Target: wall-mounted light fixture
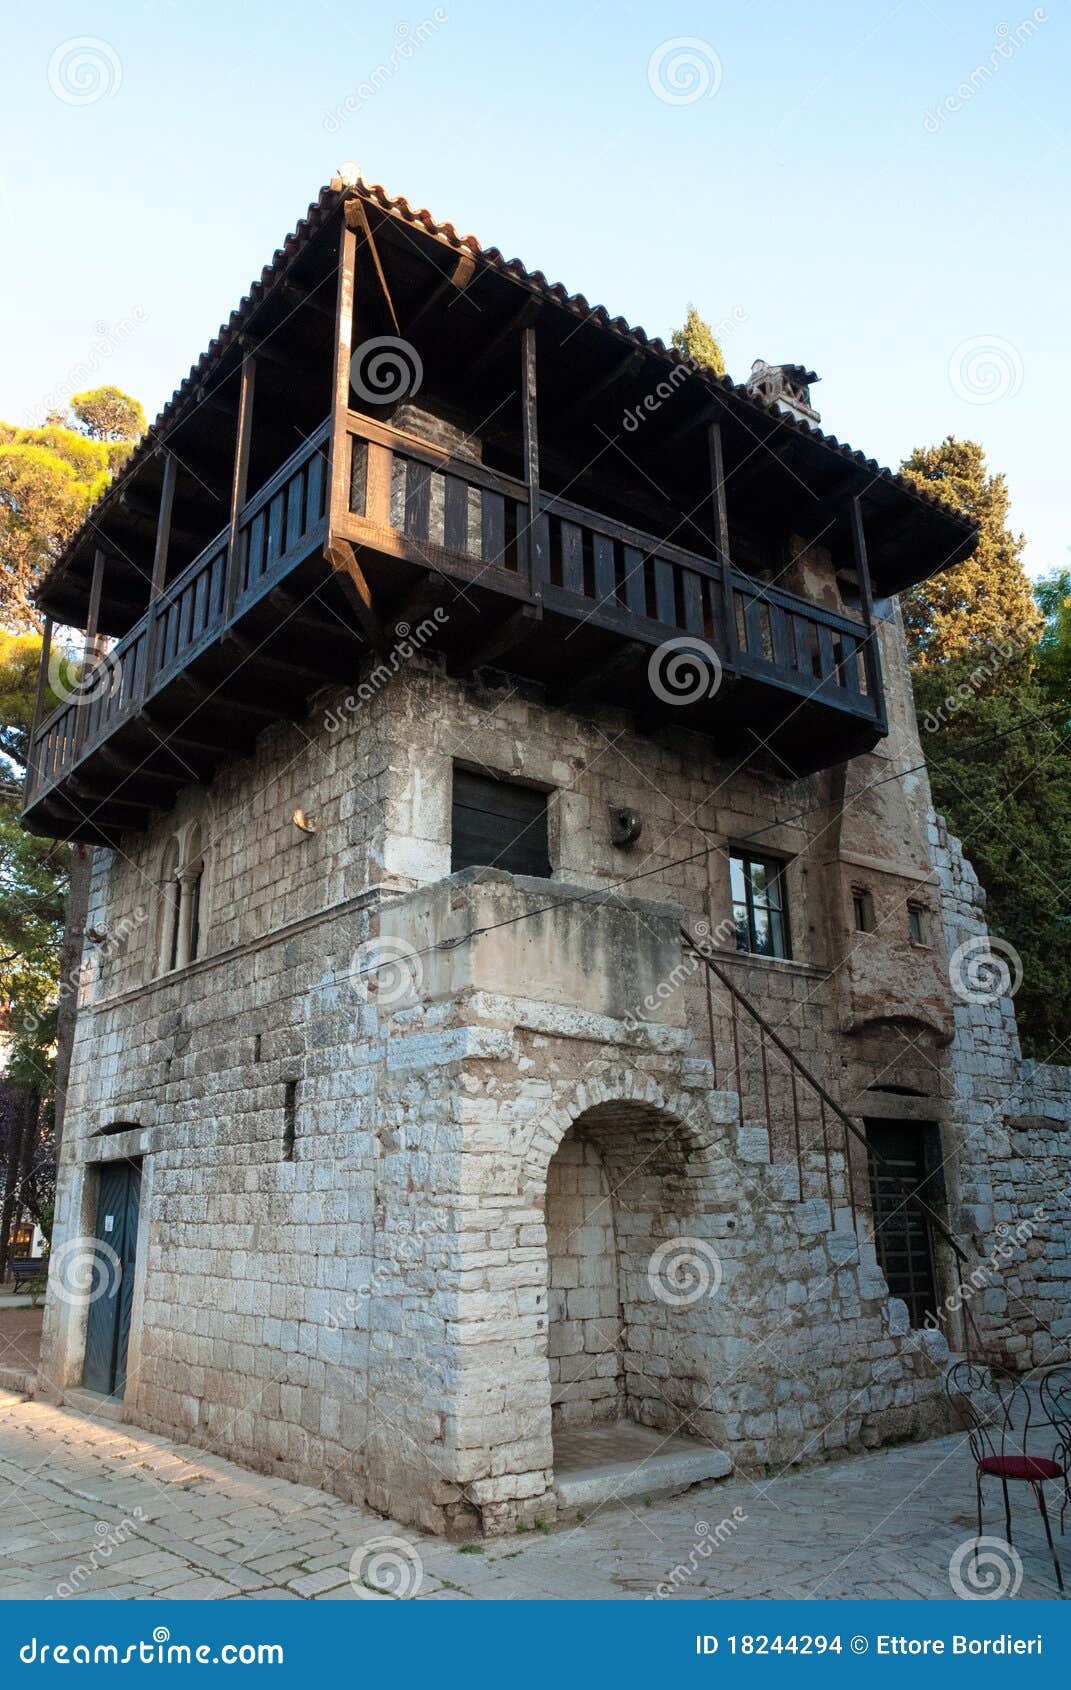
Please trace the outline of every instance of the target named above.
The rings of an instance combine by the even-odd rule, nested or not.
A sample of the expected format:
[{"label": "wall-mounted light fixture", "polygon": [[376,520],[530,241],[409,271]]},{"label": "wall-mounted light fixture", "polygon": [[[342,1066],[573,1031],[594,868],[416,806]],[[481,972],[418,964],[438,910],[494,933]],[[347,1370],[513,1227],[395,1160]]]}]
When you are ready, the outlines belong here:
[{"label": "wall-mounted light fixture", "polygon": [[627,849],[636,844],[642,834],[643,826],[642,816],[636,811],[628,808],[613,808],[610,813],[611,826],[610,831],[611,842],[616,848]]},{"label": "wall-mounted light fixture", "polygon": [[321,827],[321,819],[316,816],[309,816],[299,807],[294,810],[291,819],[296,828],[307,834],[317,834]]}]

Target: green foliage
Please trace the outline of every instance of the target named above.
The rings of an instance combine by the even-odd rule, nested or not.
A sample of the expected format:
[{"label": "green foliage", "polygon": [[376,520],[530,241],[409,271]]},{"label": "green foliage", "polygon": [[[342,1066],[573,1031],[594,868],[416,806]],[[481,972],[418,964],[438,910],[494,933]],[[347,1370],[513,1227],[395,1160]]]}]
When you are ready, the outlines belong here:
[{"label": "green foliage", "polygon": [[0,1026],[13,1038],[8,1074],[14,1083],[46,1095],[51,1087],[58,989],[58,954],[63,931],[69,848],[28,835],[20,826],[21,788],[41,644],[38,636],[14,636],[0,631],[0,911]]},{"label": "green foliage", "polygon": [[988,472],[983,448],[974,441],[961,441],[950,435],[937,447],[917,448],[901,466],[902,474],[934,491],[981,524],[978,545],[970,558],[936,574],[904,596],[902,606],[910,655],[917,665],[939,664],[989,652],[1000,644],[1032,648],[1041,633],[1042,621],[1022,565],[1023,536],[1014,534],[1008,526],[1009,498],[1005,477]]},{"label": "green foliage", "polygon": [[1071,1061],[1071,1049],[1064,1043],[1071,1028],[1071,735],[1067,722],[1053,711],[1053,697],[1036,672],[995,658],[984,673],[976,658],[968,657],[916,669],[914,683],[920,723],[940,724],[922,740],[929,763],[934,802],[962,843],[987,893],[986,916],[992,931],[1013,945],[1023,964],[1023,982],[1015,1002],[1024,1052],[1041,1060]]},{"label": "green foliage", "polygon": [[146,426],[141,404],[114,388],[104,387],[73,396],[72,406],[81,427],[72,427],[64,416],[54,412],[42,427],[21,427],[0,421],[0,622],[11,630],[38,630],[42,623],[31,597],[40,578],[53,563]]},{"label": "green foliage", "polygon": [[113,386],[103,386],[72,395],[71,407],[75,415],[92,438],[99,441],[133,443],[145,432],[147,425],[144,410],[139,402]]},{"label": "green foliage", "polygon": [[1054,572],[1034,583],[1034,592],[1038,607],[1046,620],[1037,656],[1038,681],[1055,705],[1066,704],[1071,718],[1071,570],[1064,569]]},{"label": "green foliage", "polygon": [[710,325],[701,317],[694,305],[689,304],[684,324],[672,332],[672,344],[699,365],[712,371],[719,376],[727,374],[723,353]]}]

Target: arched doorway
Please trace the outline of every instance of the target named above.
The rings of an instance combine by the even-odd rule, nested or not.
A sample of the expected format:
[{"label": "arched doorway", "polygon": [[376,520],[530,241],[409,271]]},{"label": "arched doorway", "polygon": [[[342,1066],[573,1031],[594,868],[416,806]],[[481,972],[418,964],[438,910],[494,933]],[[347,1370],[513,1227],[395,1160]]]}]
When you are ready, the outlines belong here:
[{"label": "arched doorway", "polygon": [[715,1331],[715,1305],[723,1274],[721,1258],[711,1238],[706,1159],[681,1121],[664,1110],[630,1100],[596,1104],[577,1117],[559,1143],[547,1169],[548,1337],[552,1436],[628,1422],[670,1434],[695,1435],[697,1417],[709,1412],[709,1364],[704,1336]]}]

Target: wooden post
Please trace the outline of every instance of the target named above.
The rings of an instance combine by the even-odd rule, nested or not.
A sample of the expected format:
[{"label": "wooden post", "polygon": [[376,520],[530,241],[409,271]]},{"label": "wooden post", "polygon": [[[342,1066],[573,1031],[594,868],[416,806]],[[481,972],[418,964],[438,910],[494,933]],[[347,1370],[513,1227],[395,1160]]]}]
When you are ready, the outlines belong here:
[{"label": "wooden post", "polygon": [[[83,650],[81,688],[78,703],[87,704],[91,696],[85,689],[86,674],[95,666],[98,658],[97,633],[105,555],[99,546],[95,549]],[[84,709],[76,719],[74,732],[76,761],[86,737],[88,726],[87,713]]]},{"label": "wooden post", "polygon": [[355,290],[356,234],[343,214],[340,236],[333,382],[333,421],[329,445],[328,499],[328,550],[336,537],[339,519],[349,511],[349,476],[350,456],[347,424],[350,392],[350,365],[353,349]]},{"label": "wooden post", "polygon": [[541,517],[539,479],[540,475],[537,402],[537,355],[536,332],[533,324],[522,329],[522,412],[524,475],[528,490],[529,506],[528,535],[529,583],[536,597],[541,599],[541,583],[549,576],[549,533],[547,521]]},{"label": "wooden post", "polygon": [[711,475],[711,491],[715,546],[722,573],[723,614],[725,623],[726,657],[732,659],[737,649],[736,613],[732,577],[721,428],[718,422],[708,425],[708,444]]},{"label": "wooden post", "polygon": [[877,632],[874,618],[872,591],[861,506],[861,496],[857,495],[851,499],[850,512],[853,551],[866,635],[864,658],[869,692],[874,701],[879,719],[884,724],[886,719],[882,676]]},{"label": "wooden post", "polygon": [[89,666],[97,656],[97,640],[105,554],[102,548],[95,548],[85,635],[83,662],[84,666]]},{"label": "wooden post", "polygon": [[158,639],[158,619],[155,613],[156,605],[165,585],[175,487],[177,479],[177,461],[171,453],[165,453],[163,480],[159,507],[148,611],[146,659],[142,685],[142,698],[149,697],[155,676]]},{"label": "wooden post", "polygon": [[43,629],[41,656],[29,748],[26,785],[26,801],[28,802],[37,784],[38,756],[37,734],[42,720],[47,689],[51,647],[54,624],[51,616],[46,616]]},{"label": "wooden post", "polygon": [[255,356],[248,352],[243,358],[241,367],[239,401],[231,500],[223,624],[225,630],[231,619],[239,592],[241,567],[239,519],[247,497],[256,368]]}]

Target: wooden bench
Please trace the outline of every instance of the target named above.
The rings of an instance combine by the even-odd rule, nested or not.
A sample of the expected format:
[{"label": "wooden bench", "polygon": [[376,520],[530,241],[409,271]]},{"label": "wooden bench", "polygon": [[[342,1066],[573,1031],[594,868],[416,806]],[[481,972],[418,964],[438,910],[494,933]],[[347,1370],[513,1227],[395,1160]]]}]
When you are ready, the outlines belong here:
[{"label": "wooden bench", "polygon": [[47,1272],[47,1261],[43,1258],[29,1258],[10,1261],[8,1265],[14,1280],[14,1292],[18,1294],[24,1283],[29,1284],[37,1280]]}]

